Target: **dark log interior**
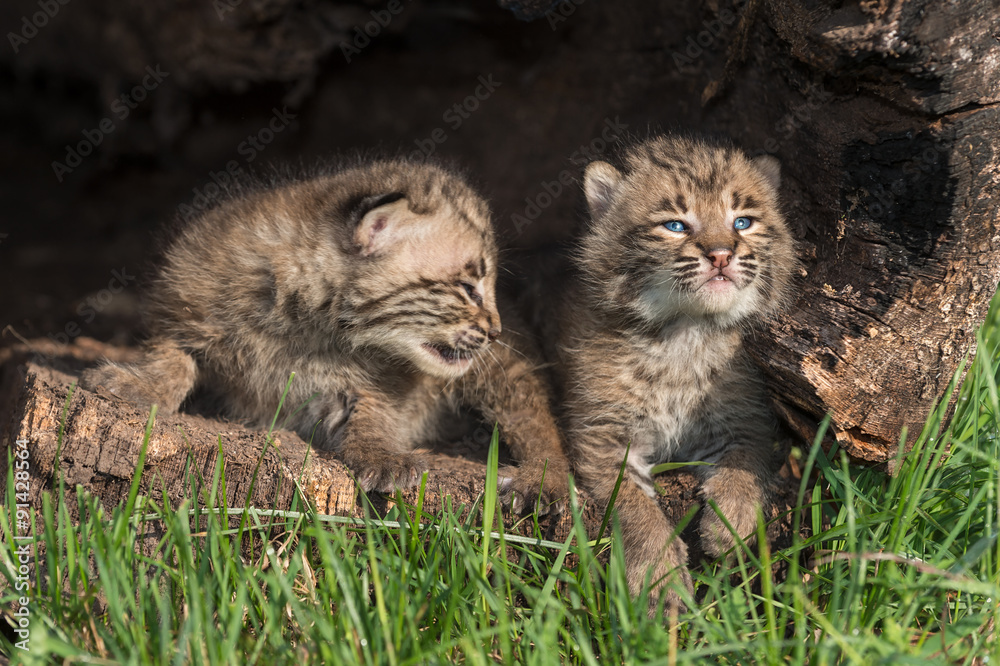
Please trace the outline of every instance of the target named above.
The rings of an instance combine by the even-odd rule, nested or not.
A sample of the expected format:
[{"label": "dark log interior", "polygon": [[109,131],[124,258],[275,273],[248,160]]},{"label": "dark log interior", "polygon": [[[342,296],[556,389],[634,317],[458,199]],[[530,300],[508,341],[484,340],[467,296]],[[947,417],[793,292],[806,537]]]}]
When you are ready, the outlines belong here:
[{"label": "dark log interior", "polygon": [[87,337],[126,346],[142,338],[137,307],[159,245],[157,230],[210,202],[220,183],[237,174],[363,152],[423,152],[462,165],[492,201],[499,230],[512,255],[570,238],[581,217],[580,173],[586,161],[612,150],[617,140],[662,130],[726,134],[751,152],[771,152],[784,163],[783,199],[803,258],[800,296],[779,321],[752,341],[782,416],[803,437],[830,411],[838,440],[857,458],[879,462],[891,456],[903,426],[914,436],[968,350],[1000,278],[997,138],[1000,134],[1000,44],[997,0],[938,3],[927,0],[781,0],[490,2],[305,0],[125,0],[8,0],[0,8],[7,43],[0,49],[0,198],[0,322],[3,345],[36,338],[70,343]]}]

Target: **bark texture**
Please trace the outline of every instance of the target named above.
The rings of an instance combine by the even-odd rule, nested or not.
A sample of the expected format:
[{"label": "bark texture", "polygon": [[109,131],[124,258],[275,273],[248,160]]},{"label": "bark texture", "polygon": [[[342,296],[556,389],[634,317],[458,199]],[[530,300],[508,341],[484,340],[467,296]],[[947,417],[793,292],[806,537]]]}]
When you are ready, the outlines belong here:
[{"label": "bark texture", "polygon": [[756,356],[771,374],[773,391],[783,414],[794,424],[813,424],[822,413],[832,413],[835,436],[853,456],[878,462],[892,456],[904,426],[913,442],[935,400],[949,400],[946,389],[965,353],[974,347],[974,334],[997,287],[1000,244],[997,193],[1000,171],[996,142],[1000,132],[1000,46],[995,35],[1000,4],[994,1],[945,4],[915,1],[867,2],[835,8],[835,3],[803,3],[778,1],[767,4],[766,21],[775,34],[768,42],[768,28],[757,29],[765,48],[787,49],[789,56],[773,63],[770,75],[762,52],[744,68],[772,80],[742,79],[720,103],[725,115],[737,101],[763,109],[774,104],[774,90],[783,91],[788,113],[774,125],[777,146],[763,138],[765,150],[774,148],[787,165],[790,216],[802,239],[806,270],[800,299],[772,329],[773,339],[755,344]]}]

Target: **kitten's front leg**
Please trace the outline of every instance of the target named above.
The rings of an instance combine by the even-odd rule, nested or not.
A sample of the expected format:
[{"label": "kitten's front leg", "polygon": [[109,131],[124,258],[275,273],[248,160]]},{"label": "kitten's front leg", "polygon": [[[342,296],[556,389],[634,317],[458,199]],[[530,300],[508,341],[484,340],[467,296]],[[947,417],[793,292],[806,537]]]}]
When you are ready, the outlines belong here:
[{"label": "kitten's front leg", "polygon": [[561,512],[569,495],[568,475],[569,465],[563,450],[559,431],[551,411],[547,387],[539,376],[536,363],[509,345],[509,336],[493,346],[488,356],[462,379],[461,386],[464,402],[482,411],[488,422],[496,422],[518,466],[501,470],[501,498],[514,511],[535,510],[540,514]]},{"label": "kitten's front leg", "polygon": [[423,457],[410,451],[412,443],[404,437],[397,411],[384,396],[362,394],[355,397],[346,414],[346,418],[335,418],[321,424],[324,443],[334,449],[338,456],[351,471],[365,492],[373,491],[391,493],[397,488],[404,489],[417,485],[422,474],[428,467]]},{"label": "kitten's front leg", "polygon": [[[667,610],[682,610],[685,606],[676,588],[678,582],[689,594],[693,592],[693,584],[687,565],[687,547],[655,499],[645,490],[652,487],[652,479],[630,462],[626,466],[614,503],[622,534],[627,581],[632,595],[637,597],[648,575],[651,586],[651,593],[649,610],[651,617],[661,597]],[[631,439],[628,433],[614,427],[578,425],[570,434],[576,452],[574,463],[582,485],[602,510],[611,502],[626,448],[622,443]]]},{"label": "kitten's front leg", "polygon": [[[717,464],[698,468],[703,479],[702,492],[707,500],[712,500],[737,534],[746,541],[752,542],[756,534],[758,512],[764,510],[767,505],[767,488],[771,470],[771,455],[769,446],[742,445],[732,447]],[[733,547],[736,542],[734,535],[725,525],[716,511],[706,503],[699,529],[705,553],[712,557],[718,557]]]},{"label": "kitten's front leg", "polygon": [[196,361],[177,341],[167,338],[154,338],[146,344],[142,358],[134,363],[115,363],[107,361],[95,368],[90,368],[81,373],[80,386],[88,390],[94,390],[99,386],[105,387],[108,391],[145,409],[155,404],[159,406],[161,414],[169,414],[177,412],[180,406],[195,387],[199,371]]},{"label": "kitten's front leg", "polygon": [[679,594],[671,586],[671,582],[678,582],[686,588],[689,593],[694,589],[687,565],[688,555],[686,546],[656,501],[650,497],[631,479],[624,478],[615,503],[621,527],[628,585],[633,596],[638,595],[647,576],[652,584],[650,603],[651,615],[660,596],[664,598],[664,604],[667,609],[683,610],[685,606]]}]

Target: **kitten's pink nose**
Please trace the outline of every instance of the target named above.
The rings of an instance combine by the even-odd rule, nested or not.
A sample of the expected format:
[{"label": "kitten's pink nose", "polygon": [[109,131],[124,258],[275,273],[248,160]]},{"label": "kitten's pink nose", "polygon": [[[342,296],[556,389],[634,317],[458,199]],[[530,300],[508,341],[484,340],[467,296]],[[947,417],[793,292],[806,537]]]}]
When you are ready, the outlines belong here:
[{"label": "kitten's pink nose", "polygon": [[488,334],[488,338],[491,342],[496,340],[500,335],[502,331],[500,325],[499,324],[490,327]]},{"label": "kitten's pink nose", "polygon": [[733,254],[732,250],[722,248],[711,251],[707,253],[708,258],[712,261],[714,267],[721,269],[728,266],[732,258]]}]

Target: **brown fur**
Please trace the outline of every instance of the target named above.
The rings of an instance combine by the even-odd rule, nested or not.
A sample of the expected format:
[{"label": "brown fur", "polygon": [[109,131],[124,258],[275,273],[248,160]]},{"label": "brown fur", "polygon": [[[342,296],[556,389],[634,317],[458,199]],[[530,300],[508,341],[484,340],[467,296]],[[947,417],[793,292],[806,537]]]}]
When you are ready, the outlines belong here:
[{"label": "brown fur", "polygon": [[[750,159],[740,151],[683,138],[661,137],[645,141],[627,153],[621,171],[605,162],[594,162],[586,169],[585,190],[592,219],[576,256],[579,278],[568,292],[560,318],[557,371],[565,401],[566,438],[581,483],[599,502],[608,503],[623,460],[627,457],[624,480],[616,500],[630,587],[637,593],[648,574],[660,592],[672,575],[690,589],[686,547],[657,504],[649,469],[664,461],[707,461],[714,464],[692,468],[702,476],[704,499],[714,501],[741,538],[755,533],[757,512],[766,504],[775,434],[761,378],[742,349],[742,334],[782,305],[795,265],[793,244],[778,207],[778,165],[773,158]],[[735,540],[706,501],[699,529],[706,553],[715,556],[732,547]],[[753,220],[742,232],[733,227],[738,216]],[[681,221],[684,231],[670,231],[665,225]],[[671,593],[668,603],[679,604],[679,598]]]},{"label": "brown fur", "polygon": [[434,166],[384,160],[259,189],[235,197],[207,213],[183,230],[166,251],[164,265],[151,291],[148,321],[151,333],[144,362],[131,365],[108,363],[84,374],[84,387],[102,386],[140,405],[158,404],[166,412],[176,411],[198,384],[221,396],[229,413],[262,428],[271,423],[290,372],[296,373],[280,419],[318,447],[335,449],[365,490],[390,491],[415,484],[426,465],[411,449],[435,436],[442,419],[464,405],[480,411],[489,423],[497,422],[520,467],[506,475],[505,493],[518,506],[541,495],[540,511],[556,508],[567,493],[567,469],[545,387],[535,371],[537,354],[501,322],[495,295],[497,252],[487,203],[456,175]]}]

